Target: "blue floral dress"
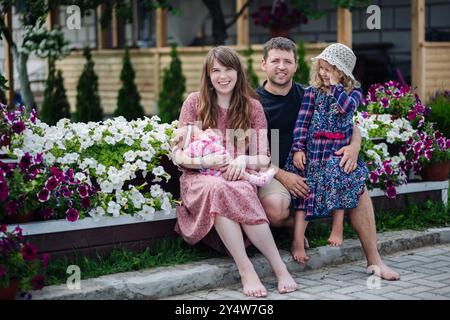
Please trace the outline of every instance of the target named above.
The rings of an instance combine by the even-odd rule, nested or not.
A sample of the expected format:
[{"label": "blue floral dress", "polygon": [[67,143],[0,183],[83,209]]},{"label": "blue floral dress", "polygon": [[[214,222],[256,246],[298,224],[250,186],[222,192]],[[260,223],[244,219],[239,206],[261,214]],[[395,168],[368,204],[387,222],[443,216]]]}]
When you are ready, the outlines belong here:
[{"label": "blue floral dress", "polygon": [[[331,86],[330,95],[322,90],[312,87],[306,90],[294,129],[294,142],[284,169],[306,177],[310,193],[306,198],[292,197],[291,207],[296,210],[306,210],[305,220],[327,217],[336,209],[349,209],[357,207],[360,195],[364,192],[368,171],[366,164],[358,158],[356,170],[348,174],[339,165],[341,157],[333,154],[341,148],[349,144],[353,131],[353,115],[362,98],[362,91],[356,88],[347,94],[342,85]],[[293,153],[301,150],[305,152],[307,160],[304,173],[293,165]]]}]

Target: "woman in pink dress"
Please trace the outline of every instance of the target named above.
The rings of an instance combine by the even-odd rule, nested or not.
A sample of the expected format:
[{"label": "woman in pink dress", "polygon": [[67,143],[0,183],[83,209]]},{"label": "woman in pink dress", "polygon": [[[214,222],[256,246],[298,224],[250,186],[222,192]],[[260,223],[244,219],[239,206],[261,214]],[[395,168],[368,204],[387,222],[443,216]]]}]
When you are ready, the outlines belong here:
[{"label": "woman in pink dress", "polygon": [[[247,181],[241,179],[246,169],[259,170],[268,167],[270,163],[267,138],[267,125],[265,115],[261,104],[251,97],[253,92],[248,84],[246,75],[238,55],[234,50],[224,46],[219,46],[210,50],[203,65],[200,92],[191,93],[183,104],[179,120],[179,129],[194,123],[202,130],[210,128],[221,134],[224,147],[234,157],[231,161],[224,155],[213,154],[198,158],[189,157],[182,151],[183,145],[187,146],[191,138],[189,134],[181,135],[176,138],[177,145],[173,150],[173,162],[182,168],[183,173],[180,179],[180,188],[183,205],[177,208],[177,232],[190,244],[195,244],[207,235],[214,227],[225,246],[233,258],[240,274],[244,294],[248,296],[261,297],[267,295],[267,291],[261,282],[246,252],[242,230],[251,241],[269,261],[278,280],[278,291],[282,293],[291,292],[297,289],[297,285],[289,273],[286,266],[282,260],[271,233],[265,212],[259,201],[255,187]],[[200,170],[208,168],[223,171],[222,177],[201,174]],[[185,133],[191,130],[180,130]]]}]

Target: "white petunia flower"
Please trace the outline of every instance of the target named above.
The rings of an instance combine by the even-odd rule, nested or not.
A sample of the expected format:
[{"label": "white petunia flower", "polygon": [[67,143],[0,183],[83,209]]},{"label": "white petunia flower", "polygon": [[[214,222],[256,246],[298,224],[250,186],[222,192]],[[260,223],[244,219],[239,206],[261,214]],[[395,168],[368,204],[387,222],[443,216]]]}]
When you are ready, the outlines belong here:
[{"label": "white petunia flower", "polygon": [[113,217],[116,217],[120,216],[120,212],[121,206],[115,202],[113,201],[111,201],[108,203],[108,207],[107,212],[113,215]]}]

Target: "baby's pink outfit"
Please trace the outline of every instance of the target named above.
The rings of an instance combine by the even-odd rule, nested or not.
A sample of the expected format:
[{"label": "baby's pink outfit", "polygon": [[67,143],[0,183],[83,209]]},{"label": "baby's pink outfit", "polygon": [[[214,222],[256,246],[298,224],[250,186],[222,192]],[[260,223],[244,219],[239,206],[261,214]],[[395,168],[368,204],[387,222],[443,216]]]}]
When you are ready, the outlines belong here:
[{"label": "baby's pink outfit", "polygon": [[[184,151],[185,151],[188,156],[195,158],[201,157],[213,154],[218,155],[222,155],[226,156],[228,154],[225,148],[222,144],[221,137],[217,135],[211,134],[206,133],[208,132],[203,132],[199,138],[191,142]],[[259,187],[267,185],[275,175],[275,170],[271,168],[269,170],[261,172],[254,171],[246,172],[249,174],[243,178],[243,179]],[[204,168],[199,170],[203,175],[218,176],[222,176],[223,173],[219,170]]]}]

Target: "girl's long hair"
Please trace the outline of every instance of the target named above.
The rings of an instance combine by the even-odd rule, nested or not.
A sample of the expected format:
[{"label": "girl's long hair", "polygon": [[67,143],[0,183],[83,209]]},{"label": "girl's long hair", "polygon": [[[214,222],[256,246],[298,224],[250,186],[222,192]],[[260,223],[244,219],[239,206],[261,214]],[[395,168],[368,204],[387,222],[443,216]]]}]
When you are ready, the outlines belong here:
[{"label": "girl's long hair", "polygon": [[200,89],[200,104],[196,119],[201,120],[204,128],[217,128],[218,114],[218,110],[217,95],[211,81],[210,74],[215,60],[225,67],[231,68],[237,72],[237,81],[233,91],[227,114],[228,124],[228,129],[242,129],[245,131],[251,127],[251,105],[250,98],[256,96],[249,84],[241,61],[237,53],[232,49],[225,46],[213,47],[208,53],[202,71]]},{"label": "girl's long hair", "polygon": [[[312,86],[323,90],[325,87],[322,77],[321,77],[319,72],[320,66],[320,62],[319,64],[320,58],[312,63],[311,75],[310,84]],[[352,90],[356,88],[362,87],[358,81],[355,81],[333,65],[331,65],[338,73],[342,80],[341,81],[347,94]]]}]

